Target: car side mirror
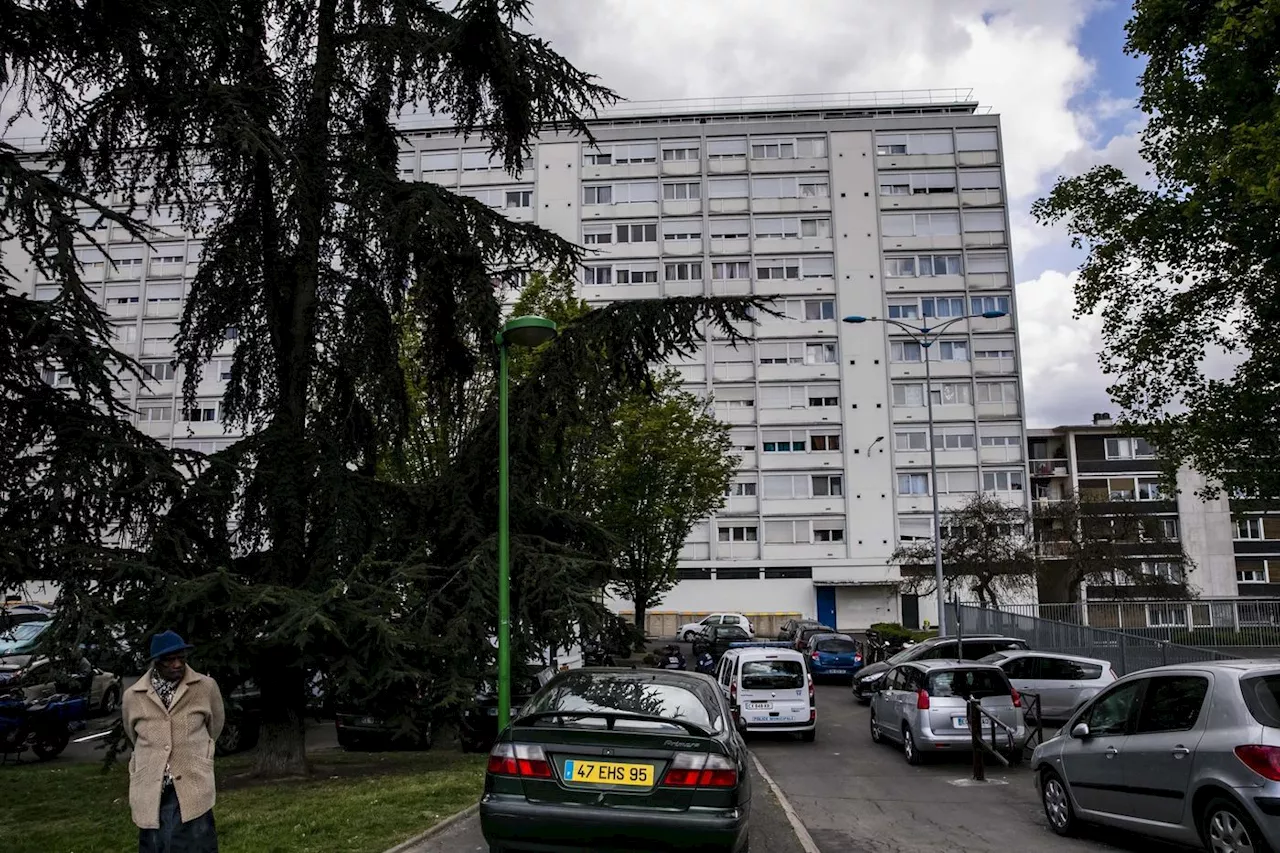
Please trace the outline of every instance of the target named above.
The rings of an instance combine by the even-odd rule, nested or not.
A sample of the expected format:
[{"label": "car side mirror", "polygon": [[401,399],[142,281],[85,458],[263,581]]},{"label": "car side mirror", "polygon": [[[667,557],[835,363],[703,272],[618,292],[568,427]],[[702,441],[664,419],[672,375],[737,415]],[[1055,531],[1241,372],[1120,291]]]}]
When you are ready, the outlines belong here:
[{"label": "car side mirror", "polygon": [[1087,739],[1090,735],[1090,730],[1087,724],[1083,722],[1078,723],[1072,728],[1070,733],[1073,738],[1080,739]]}]

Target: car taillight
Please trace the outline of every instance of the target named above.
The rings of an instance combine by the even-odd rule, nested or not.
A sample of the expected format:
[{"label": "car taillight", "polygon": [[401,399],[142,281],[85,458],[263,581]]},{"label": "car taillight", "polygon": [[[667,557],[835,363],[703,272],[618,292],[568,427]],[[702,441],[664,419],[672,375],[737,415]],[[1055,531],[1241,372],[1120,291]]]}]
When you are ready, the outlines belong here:
[{"label": "car taillight", "polygon": [[811,659],[816,662],[820,660],[820,653],[815,650],[811,655]]},{"label": "car taillight", "polygon": [[487,772],[494,775],[513,776],[532,778],[552,778],[552,772],[542,747],[537,745],[500,743],[494,746],[489,756],[487,767]]},{"label": "car taillight", "polygon": [[1011,688],[1011,695],[1012,703],[1015,708],[1022,708],[1022,703],[1020,694],[1016,688]]},{"label": "car taillight", "polygon": [[1235,748],[1234,753],[1249,769],[1271,781],[1280,781],[1280,747],[1260,745],[1242,745]]},{"label": "car taillight", "polygon": [[811,707],[815,704],[815,685],[812,676],[808,676],[808,694]]},{"label": "car taillight", "polygon": [[928,691],[921,688],[917,695],[917,710],[928,710],[930,707],[930,699]]},{"label": "car taillight", "polygon": [[863,657],[861,653],[855,653],[854,658],[854,663],[860,663],[863,661]]},{"label": "car taillight", "polygon": [[726,757],[716,754],[677,753],[661,784],[668,787],[700,787],[731,788],[736,786],[738,774],[735,766]]}]

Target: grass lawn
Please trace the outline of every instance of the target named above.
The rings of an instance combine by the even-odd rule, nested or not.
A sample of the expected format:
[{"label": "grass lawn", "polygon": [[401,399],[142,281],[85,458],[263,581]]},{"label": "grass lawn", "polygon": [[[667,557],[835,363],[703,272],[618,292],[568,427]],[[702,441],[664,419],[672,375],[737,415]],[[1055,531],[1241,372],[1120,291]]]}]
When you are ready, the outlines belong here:
[{"label": "grass lawn", "polygon": [[[477,801],[482,788],[485,757],[446,751],[387,753],[345,753],[336,751],[313,754],[313,779],[264,782],[248,778],[249,758],[237,757],[217,761],[218,800],[215,809],[221,853],[379,853]],[[120,853],[137,850],[137,831],[129,818],[127,765],[122,761],[103,773],[100,763],[85,764],[58,761],[0,766],[0,813],[0,851],[7,853]]]}]

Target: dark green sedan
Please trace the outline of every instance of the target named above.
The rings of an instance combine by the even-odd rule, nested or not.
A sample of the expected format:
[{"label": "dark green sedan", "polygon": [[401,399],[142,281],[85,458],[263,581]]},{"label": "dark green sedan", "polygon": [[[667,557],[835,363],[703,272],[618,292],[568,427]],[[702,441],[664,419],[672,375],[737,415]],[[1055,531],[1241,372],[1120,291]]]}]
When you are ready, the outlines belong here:
[{"label": "dark green sedan", "polygon": [[746,747],[718,685],[708,676],[686,671],[591,668],[562,672],[540,689],[498,739],[490,755],[480,810],[483,833],[492,853],[683,851],[747,853],[750,797]]}]

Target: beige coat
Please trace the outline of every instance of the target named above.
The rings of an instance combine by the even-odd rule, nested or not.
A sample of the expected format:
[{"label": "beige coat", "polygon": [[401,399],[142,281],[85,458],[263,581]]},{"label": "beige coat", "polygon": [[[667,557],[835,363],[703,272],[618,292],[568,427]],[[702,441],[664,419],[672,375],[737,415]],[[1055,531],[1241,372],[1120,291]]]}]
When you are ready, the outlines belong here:
[{"label": "beige coat", "polygon": [[164,769],[168,761],[179,803],[182,822],[188,822],[212,809],[215,803],[214,762],[214,744],[223,727],[225,717],[222,697],[216,681],[189,668],[173,697],[170,709],[166,709],[152,686],[150,670],[125,692],[121,709],[124,729],[134,748],[129,764],[130,778],[129,797],[133,820],[139,828],[158,828]]}]

